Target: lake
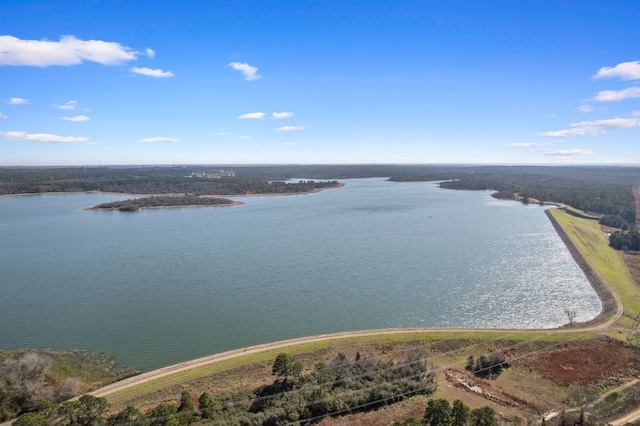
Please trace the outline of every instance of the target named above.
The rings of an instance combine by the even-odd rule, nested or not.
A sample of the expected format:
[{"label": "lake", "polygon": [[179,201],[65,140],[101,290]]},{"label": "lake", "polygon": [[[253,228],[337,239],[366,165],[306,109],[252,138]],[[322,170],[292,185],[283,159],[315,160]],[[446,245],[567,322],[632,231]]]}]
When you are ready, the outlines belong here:
[{"label": "lake", "polygon": [[304,195],[233,197],[245,202],[242,206],[154,209],[133,213],[82,210],[88,206],[130,197],[101,194],[37,195],[0,198],[0,348],[46,347],[62,350],[82,349],[106,352],[120,364],[148,370],[231,349],[295,337],[344,331],[397,327],[553,328],[566,323],[565,309],[577,310],[577,321],[589,320],[600,312],[600,301],[553,228],[542,206],[493,199],[488,191],[457,191],[441,189],[433,182],[396,183],[378,179],[352,179],[341,188]]}]

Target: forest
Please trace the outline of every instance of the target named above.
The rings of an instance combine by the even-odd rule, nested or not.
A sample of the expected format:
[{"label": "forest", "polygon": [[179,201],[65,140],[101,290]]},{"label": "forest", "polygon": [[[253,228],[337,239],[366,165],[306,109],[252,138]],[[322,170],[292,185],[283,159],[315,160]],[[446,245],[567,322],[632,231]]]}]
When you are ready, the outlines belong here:
[{"label": "forest", "polygon": [[295,182],[285,182],[270,175],[255,175],[248,173],[244,175],[226,176],[218,178],[193,177],[189,174],[195,170],[201,172],[212,172],[220,168],[184,167],[160,167],[114,168],[105,167],[95,168],[79,167],[77,168],[36,168],[26,169],[0,168],[0,195],[98,191],[116,193],[158,195],[162,194],[219,195],[276,194],[301,193],[340,185],[336,181],[328,182],[324,181],[318,182],[306,180]]},{"label": "forest", "polygon": [[[525,202],[552,202],[563,203],[582,210],[603,215],[619,216],[629,223],[636,223],[636,213],[632,190],[640,180],[640,169],[636,167],[592,166],[516,166],[436,165],[264,165],[260,166],[233,166],[234,176],[227,176],[216,179],[189,177],[193,173],[215,173],[222,166],[170,166],[106,167],[26,168],[0,168],[0,195],[45,193],[50,192],[75,192],[98,191],[120,193],[157,195],[170,193],[196,195],[212,194],[221,195],[297,193],[338,186],[337,180],[353,178],[382,177],[394,182],[439,181],[442,188],[464,190],[491,190],[494,197],[512,199],[516,195]],[[290,183],[289,179],[300,179]]]}]

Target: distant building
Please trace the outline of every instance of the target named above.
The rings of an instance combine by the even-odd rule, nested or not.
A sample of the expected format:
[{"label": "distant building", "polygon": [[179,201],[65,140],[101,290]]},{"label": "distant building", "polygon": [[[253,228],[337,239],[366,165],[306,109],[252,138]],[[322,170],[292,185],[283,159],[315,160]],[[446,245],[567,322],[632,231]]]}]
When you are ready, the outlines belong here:
[{"label": "distant building", "polygon": [[235,173],[232,171],[222,170],[217,171],[219,172],[214,172],[210,173],[206,172],[193,172],[189,175],[185,177],[194,178],[203,178],[218,179],[224,177],[234,177]]}]

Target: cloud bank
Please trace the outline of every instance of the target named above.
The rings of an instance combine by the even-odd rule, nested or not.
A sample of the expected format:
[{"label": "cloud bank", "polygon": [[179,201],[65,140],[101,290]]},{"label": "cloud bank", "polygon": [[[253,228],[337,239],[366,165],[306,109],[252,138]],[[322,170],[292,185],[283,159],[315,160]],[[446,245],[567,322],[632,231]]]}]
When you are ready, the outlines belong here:
[{"label": "cloud bank", "polygon": [[57,106],[58,109],[67,110],[73,110],[75,109],[77,105],[77,101],[75,100],[69,100],[67,103],[60,105]]},{"label": "cloud bank", "polygon": [[272,116],[274,119],[283,119],[292,117],[295,114],[292,112],[274,112],[273,111]]},{"label": "cloud bank", "polygon": [[253,113],[248,113],[241,115],[236,118],[240,119],[262,119],[267,115],[263,112],[251,112]]},{"label": "cloud bank", "polygon": [[569,156],[586,155],[590,155],[594,152],[593,151],[589,149],[572,149],[568,150],[551,150],[543,152],[543,155],[550,156]]},{"label": "cloud bank", "polygon": [[279,128],[278,127],[277,131],[282,132],[289,132],[302,130],[305,128],[301,126],[283,126]]},{"label": "cloud bank", "polygon": [[244,75],[245,79],[249,81],[256,80],[262,78],[262,75],[257,74],[258,68],[251,66],[248,63],[232,62],[227,65],[235,70],[240,71]]},{"label": "cloud bank", "polygon": [[175,76],[171,71],[164,71],[160,69],[152,69],[145,67],[132,67],[130,70],[134,73],[151,77],[158,78],[167,78]]},{"label": "cloud bank", "polygon": [[11,36],[0,36],[0,65],[29,66],[45,67],[54,65],[67,66],[80,64],[86,61],[98,63],[104,65],[115,65],[136,59],[140,53],[118,43],[98,40],[80,40],[71,35],[62,36],[59,41],[35,40],[24,40]]},{"label": "cloud bank", "polygon": [[158,136],[156,137],[152,137],[138,140],[138,142],[145,143],[152,143],[171,142],[180,142],[180,139],[168,137],[164,137]]},{"label": "cloud bank", "polygon": [[541,135],[549,137],[561,137],[572,136],[596,135],[604,133],[610,129],[635,127],[640,125],[640,119],[636,118],[614,118],[610,119],[590,121],[584,121],[570,124],[571,128],[562,130],[545,132]]},{"label": "cloud bank", "polygon": [[618,91],[610,90],[600,91],[594,98],[594,100],[602,102],[619,101],[626,99],[635,98],[640,98],[640,87],[632,87]]},{"label": "cloud bank", "polygon": [[82,115],[77,115],[79,116],[67,117],[63,117],[60,119],[73,122],[83,122],[88,121],[91,119],[89,117]]},{"label": "cloud bank", "polygon": [[529,143],[524,142],[520,143],[514,143],[507,145],[510,148],[528,148],[539,147],[544,145],[546,144],[536,143]]},{"label": "cloud bank", "polygon": [[84,143],[88,141],[88,138],[84,137],[65,136],[43,133],[30,133],[19,131],[12,131],[8,132],[0,132],[0,137],[12,140],[20,140],[47,143]]},{"label": "cloud bank", "polygon": [[9,104],[14,105],[27,104],[28,102],[28,100],[23,98],[13,97],[15,98],[10,98],[9,103]]},{"label": "cloud bank", "polygon": [[633,80],[640,79],[640,61],[634,61],[628,62],[621,63],[613,67],[602,67],[594,77],[595,78],[619,78],[623,80]]}]

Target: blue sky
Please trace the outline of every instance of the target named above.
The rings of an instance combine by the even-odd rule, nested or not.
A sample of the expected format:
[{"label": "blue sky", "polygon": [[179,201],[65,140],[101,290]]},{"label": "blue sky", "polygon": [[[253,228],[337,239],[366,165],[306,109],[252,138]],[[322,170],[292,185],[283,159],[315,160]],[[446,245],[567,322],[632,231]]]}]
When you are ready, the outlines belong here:
[{"label": "blue sky", "polygon": [[640,7],[635,0],[505,0],[467,1],[237,0],[215,1],[66,1],[0,0],[0,165],[212,164],[459,163],[556,164],[640,164]]}]

